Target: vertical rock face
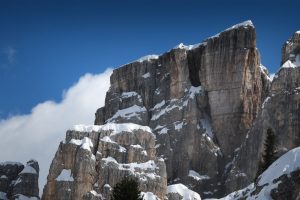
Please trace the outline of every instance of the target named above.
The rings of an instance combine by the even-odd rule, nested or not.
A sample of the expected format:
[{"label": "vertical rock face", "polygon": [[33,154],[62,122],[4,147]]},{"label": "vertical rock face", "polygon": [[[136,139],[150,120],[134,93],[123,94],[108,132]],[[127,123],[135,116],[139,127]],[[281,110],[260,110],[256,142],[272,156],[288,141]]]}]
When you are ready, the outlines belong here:
[{"label": "vertical rock face", "polygon": [[247,135],[245,142],[242,145],[236,156],[228,166],[233,166],[229,171],[229,175],[227,181],[228,192],[238,189],[249,184],[255,176],[258,168],[258,163],[264,150],[265,137],[268,129],[272,129],[276,136],[277,140],[278,156],[293,148],[300,146],[300,63],[300,54],[299,50],[300,46],[299,40],[296,40],[300,33],[295,33],[292,38],[284,44],[282,55],[283,55],[282,66],[276,74],[271,84],[269,95],[264,101],[262,105],[262,109]]},{"label": "vertical rock face", "polygon": [[180,182],[199,192],[204,197],[222,194],[222,176],[225,162],[234,154],[234,150],[240,146],[260,108],[263,90],[259,54],[256,48],[256,35],[254,25],[248,21],[232,27],[217,35],[206,40],[200,44],[192,46],[179,45],[168,52],[159,56],[149,56],[114,70],[111,79],[111,86],[106,96],[105,107],[99,109],[96,113],[95,124],[104,124],[110,122],[120,123],[129,122],[150,126],[157,138],[157,154],[165,160],[167,166],[168,182],[173,183]]},{"label": "vertical rock face", "polygon": [[38,163],[34,160],[28,161],[26,166],[20,163],[16,162],[6,162],[0,163],[0,199],[14,199],[31,198],[32,200],[39,199],[38,176],[39,178],[39,167]]},{"label": "vertical rock face", "polygon": [[284,44],[282,48],[282,59],[281,64],[283,65],[286,61],[291,60],[291,61],[295,61],[297,55],[299,55],[300,51],[300,31],[296,31],[291,38],[285,43]]},{"label": "vertical rock face", "polygon": [[150,192],[163,200],[166,192],[167,182],[166,166],[163,160],[156,158],[155,141],[155,136],[149,127],[128,123],[129,124],[108,124],[101,126],[86,126],[80,125],[67,132],[65,142],[61,143],[53,161],[51,165],[47,183],[45,187],[42,199],[48,200],[63,199],[110,199],[112,187],[126,177],[136,178],[139,183],[140,190],[144,192]]}]

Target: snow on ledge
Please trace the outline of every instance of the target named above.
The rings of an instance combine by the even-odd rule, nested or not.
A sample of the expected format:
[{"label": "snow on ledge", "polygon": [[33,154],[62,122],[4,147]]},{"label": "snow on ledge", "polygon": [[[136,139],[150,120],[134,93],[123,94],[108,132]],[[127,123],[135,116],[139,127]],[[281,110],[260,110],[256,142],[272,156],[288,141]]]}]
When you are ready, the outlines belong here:
[{"label": "snow on ledge", "polygon": [[168,194],[173,193],[177,193],[183,197],[182,200],[201,200],[201,198],[199,194],[187,188],[185,185],[181,184],[175,184],[173,185],[169,185],[167,188],[167,192]]},{"label": "snow on ledge", "polygon": [[108,131],[112,131],[112,134],[117,134],[123,132],[132,132],[136,130],[141,130],[147,132],[152,133],[152,131],[150,127],[146,126],[144,126],[132,123],[108,123],[104,125],[74,125],[72,129],[68,129],[71,131],[86,132],[93,132]]},{"label": "snow on ledge", "polygon": [[19,173],[22,174],[37,174],[37,171],[32,167],[28,165]]},{"label": "snow on ledge", "polygon": [[242,22],[235,25],[231,27],[226,29],[225,31],[227,31],[235,29],[241,27],[246,27],[251,26],[249,27],[254,27],[254,26],[251,20],[247,20],[247,21]]},{"label": "snow on ledge", "polygon": [[172,48],[173,49],[180,49],[191,50],[197,48],[202,45],[206,45],[208,43],[204,42],[201,42],[203,43],[199,43],[191,45],[185,45],[182,43],[179,44]]},{"label": "snow on ledge", "polygon": [[145,61],[147,61],[154,60],[159,58],[159,55],[152,54],[154,55],[150,55],[144,56],[142,57],[137,60],[136,61],[136,62],[140,62],[141,63]]},{"label": "snow on ledge", "polygon": [[39,198],[35,197],[28,197],[21,194],[16,194],[14,197],[15,200],[39,200]]},{"label": "snow on ledge", "polygon": [[143,195],[143,200],[159,200],[159,198],[151,192],[141,192],[141,195]]},{"label": "snow on ledge", "polygon": [[81,146],[81,148],[86,150],[91,151],[91,147],[93,147],[93,144],[90,138],[86,137],[84,137],[84,138],[80,140],[76,139],[71,139],[71,141],[69,143],[77,145],[77,146]]},{"label": "snow on ledge", "polygon": [[70,182],[74,181],[74,178],[72,177],[71,170],[69,169],[63,169],[59,175],[55,180],[58,181],[65,181]]},{"label": "snow on ledge", "polygon": [[197,181],[210,179],[210,177],[206,175],[201,175],[195,171],[193,170],[189,170],[189,172],[188,176],[193,178],[193,179],[197,180]]}]

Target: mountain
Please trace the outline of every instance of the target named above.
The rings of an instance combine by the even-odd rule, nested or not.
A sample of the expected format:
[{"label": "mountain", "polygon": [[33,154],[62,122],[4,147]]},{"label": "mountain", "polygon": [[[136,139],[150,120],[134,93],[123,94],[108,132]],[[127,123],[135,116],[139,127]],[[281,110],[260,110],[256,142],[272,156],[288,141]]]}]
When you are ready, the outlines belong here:
[{"label": "mountain", "polygon": [[4,162],[0,163],[0,199],[3,200],[11,199],[18,200],[38,200],[39,198],[38,178],[39,174],[39,166],[36,160],[29,160],[25,167],[22,163],[16,162]]},{"label": "mountain", "polygon": [[[65,141],[61,142],[50,167],[47,183],[44,188],[42,200],[56,200],[87,199],[91,200],[110,199],[113,187],[125,177],[135,178],[145,199],[165,199],[166,197],[170,200],[212,198],[233,199],[299,199],[299,180],[300,112],[300,32],[296,32],[282,47],[282,65],[272,81],[267,70],[260,62],[260,55],[256,45],[256,31],[251,21],[246,21],[229,28],[195,45],[187,45],[180,44],[162,55],[149,55],[114,70],[110,80],[110,88],[106,95],[105,106],[96,111],[94,125],[77,125],[67,131]],[[256,179],[264,155],[268,132],[274,133],[277,160]]]}]

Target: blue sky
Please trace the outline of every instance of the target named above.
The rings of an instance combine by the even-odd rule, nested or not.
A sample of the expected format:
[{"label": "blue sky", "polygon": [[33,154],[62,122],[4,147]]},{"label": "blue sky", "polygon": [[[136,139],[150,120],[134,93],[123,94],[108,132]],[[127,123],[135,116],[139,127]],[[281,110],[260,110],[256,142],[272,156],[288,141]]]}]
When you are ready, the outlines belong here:
[{"label": "blue sky", "polygon": [[280,51],[282,45],[295,31],[300,30],[300,17],[299,12],[300,2],[296,0],[250,1],[198,1],[194,0],[176,1],[149,0],[129,1],[110,1],[76,0],[72,1],[58,0],[0,0],[0,90],[1,94],[0,103],[0,120],[12,115],[29,113],[36,104],[48,100],[60,101],[62,97],[62,91],[67,89],[77,81],[79,77],[88,72],[94,74],[103,72],[107,67],[116,67],[148,54],[160,54],[181,42],[188,44],[197,43],[237,23],[251,19],[256,27],[257,31],[257,42],[262,58],[262,62],[271,72],[275,72],[279,66],[281,55]]}]

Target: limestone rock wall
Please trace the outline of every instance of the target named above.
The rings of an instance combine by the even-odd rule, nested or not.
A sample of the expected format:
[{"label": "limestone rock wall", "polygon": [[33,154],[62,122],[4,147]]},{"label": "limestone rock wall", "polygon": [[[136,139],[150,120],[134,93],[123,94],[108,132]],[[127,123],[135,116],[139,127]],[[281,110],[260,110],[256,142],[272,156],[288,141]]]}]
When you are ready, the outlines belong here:
[{"label": "limestone rock wall", "polygon": [[140,190],[144,192],[150,192],[163,200],[166,192],[167,182],[166,166],[164,160],[156,158],[155,141],[155,136],[149,127],[141,126],[134,124],[112,124],[110,123],[102,126],[86,126],[80,125],[71,130],[66,133],[66,140],[60,144],[59,148],[51,165],[47,183],[45,187],[42,199],[48,200],[69,199],[110,199],[112,187],[126,177],[136,178],[139,183]]},{"label": "limestone rock wall", "polygon": [[[226,181],[227,191],[230,192],[246,186],[253,181],[258,168],[258,164],[264,150],[264,146],[267,130],[272,128],[277,138],[278,157],[279,156],[291,149],[300,146],[300,66],[300,61],[298,64],[297,60],[293,60],[287,59],[277,72],[271,84],[269,93],[262,104],[262,109],[252,126],[244,142],[238,150],[236,155],[232,161],[228,163],[229,174]],[[299,49],[300,43],[293,43],[292,46],[290,42],[294,40],[296,33],[294,35],[284,46],[282,54],[287,56],[291,53],[299,58],[300,54],[293,54],[296,52],[290,49]],[[288,43],[290,44],[289,48],[285,47]]]},{"label": "limestone rock wall", "polygon": [[16,162],[6,162],[0,163],[0,199],[6,200],[9,199],[20,199],[29,198],[33,200],[39,199],[38,176],[39,178],[39,166],[36,160],[29,160],[25,167],[22,163]]},{"label": "limestone rock wall", "polygon": [[[248,21],[241,24],[234,26],[215,36],[208,39],[197,45],[187,47],[182,44],[159,56],[149,56],[114,70],[111,79],[111,86],[106,95],[105,106],[96,112],[95,124],[103,124],[111,122],[119,123],[130,122],[150,126],[157,138],[157,144],[156,149],[158,156],[164,159],[167,165],[168,183],[183,183],[200,193],[202,197],[208,197],[222,195],[224,191],[222,185],[223,177],[219,175],[223,173],[226,162],[232,158],[235,149],[240,146],[246,135],[261,106],[262,92],[262,75],[259,54],[256,48],[256,36],[255,29],[252,23]],[[191,170],[195,172],[202,178],[196,178],[190,174]]]}]

